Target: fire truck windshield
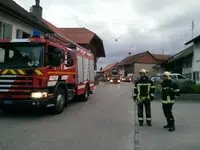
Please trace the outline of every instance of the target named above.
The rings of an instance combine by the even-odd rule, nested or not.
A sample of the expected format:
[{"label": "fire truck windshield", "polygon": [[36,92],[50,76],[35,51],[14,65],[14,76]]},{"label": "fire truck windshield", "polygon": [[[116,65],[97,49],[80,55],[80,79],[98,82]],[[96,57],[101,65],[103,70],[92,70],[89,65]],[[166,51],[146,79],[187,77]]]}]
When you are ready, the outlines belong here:
[{"label": "fire truck windshield", "polygon": [[118,70],[112,70],[111,75],[112,76],[119,76],[119,74]]},{"label": "fire truck windshield", "polygon": [[20,42],[16,43],[0,43],[0,68],[24,68],[39,67],[43,67],[44,65],[44,45],[40,43],[25,43]]}]

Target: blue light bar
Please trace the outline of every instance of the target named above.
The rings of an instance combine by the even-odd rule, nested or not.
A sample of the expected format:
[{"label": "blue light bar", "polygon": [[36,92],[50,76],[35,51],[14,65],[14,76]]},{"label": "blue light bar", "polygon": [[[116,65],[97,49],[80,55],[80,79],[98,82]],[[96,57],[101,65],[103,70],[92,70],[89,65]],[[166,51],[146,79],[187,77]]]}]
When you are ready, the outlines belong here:
[{"label": "blue light bar", "polygon": [[38,30],[34,30],[33,33],[32,37],[40,37],[40,32]]}]

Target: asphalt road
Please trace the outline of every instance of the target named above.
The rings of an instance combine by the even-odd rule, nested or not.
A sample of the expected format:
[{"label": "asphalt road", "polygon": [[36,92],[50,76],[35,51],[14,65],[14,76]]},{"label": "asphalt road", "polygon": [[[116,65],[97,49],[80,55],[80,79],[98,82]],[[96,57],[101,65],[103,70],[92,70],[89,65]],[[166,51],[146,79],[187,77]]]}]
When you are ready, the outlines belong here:
[{"label": "asphalt road", "polygon": [[140,150],[200,150],[200,137],[199,139],[200,131],[200,98],[199,101],[195,101],[185,100],[181,102],[181,100],[177,100],[174,106],[173,110],[176,121],[175,123],[176,125],[176,131],[171,133],[172,132],[169,132],[165,129],[163,129],[163,125],[167,124],[166,123],[164,116],[162,112],[161,105],[159,101],[154,101],[152,104],[152,116],[153,122],[152,120],[153,125],[152,127],[142,126],[144,127],[139,127],[140,145]]},{"label": "asphalt road", "polygon": [[131,83],[122,83],[121,85],[113,84],[99,85],[96,90],[95,94],[91,95],[89,101],[85,103],[77,102],[73,103],[61,114],[57,116],[49,116],[45,114],[37,112],[23,112],[11,115],[0,113],[0,150],[71,150],[133,150],[134,142],[134,137],[133,102],[131,98]]}]

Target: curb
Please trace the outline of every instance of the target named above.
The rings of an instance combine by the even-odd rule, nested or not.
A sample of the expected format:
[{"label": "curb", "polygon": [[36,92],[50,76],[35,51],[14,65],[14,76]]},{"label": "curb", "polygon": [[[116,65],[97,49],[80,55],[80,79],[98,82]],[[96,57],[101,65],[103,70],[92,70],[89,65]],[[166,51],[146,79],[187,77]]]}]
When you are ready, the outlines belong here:
[{"label": "curb", "polygon": [[134,114],[135,112],[134,117],[134,150],[140,150],[140,140],[139,131],[139,127],[137,121],[136,117],[137,119],[137,112],[136,114],[137,110],[137,105],[134,101]]}]

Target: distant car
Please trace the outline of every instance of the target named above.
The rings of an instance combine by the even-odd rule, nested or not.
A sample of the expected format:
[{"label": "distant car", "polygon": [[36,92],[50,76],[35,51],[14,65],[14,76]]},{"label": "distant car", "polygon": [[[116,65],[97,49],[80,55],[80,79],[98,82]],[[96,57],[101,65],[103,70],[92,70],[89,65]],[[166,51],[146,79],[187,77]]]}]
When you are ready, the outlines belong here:
[{"label": "distant car", "polygon": [[133,78],[132,76],[125,76],[127,77],[123,77],[122,76],[121,81],[126,82],[131,82]]}]

